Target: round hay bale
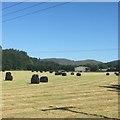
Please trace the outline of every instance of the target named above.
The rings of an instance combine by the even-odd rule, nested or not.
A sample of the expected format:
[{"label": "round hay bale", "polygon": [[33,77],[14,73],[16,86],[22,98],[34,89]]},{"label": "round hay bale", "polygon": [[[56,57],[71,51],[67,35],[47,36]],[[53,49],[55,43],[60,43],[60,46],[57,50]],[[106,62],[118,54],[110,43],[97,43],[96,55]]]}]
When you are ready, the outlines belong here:
[{"label": "round hay bale", "polygon": [[32,75],[31,82],[31,84],[39,84],[39,76],[37,74],[33,74],[35,75]]},{"label": "round hay bale", "polygon": [[51,71],[50,69],[49,73],[53,73],[52,69]]},{"label": "round hay bale", "polygon": [[74,72],[71,72],[71,75],[74,75]]},{"label": "round hay bale", "polygon": [[55,72],[55,75],[59,75],[58,72]]},{"label": "round hay bale", "polygon": [[44,71],[40,70],[41,73],[44,73],[42,72]]},{"label": "round hay bale", "polygon": [[116,76],[119,76],[119,73],[117,73]]},{"label": "round hay bale", "polygon": [[11,72],[7,72],[5,78],[5,80],[11,80],[12,82],[13,78],[13,75],[12,77]]},{"label": "round hay bale", "polygon": [[75,75],[80,76],[81,76],[81,73],[78,73]]},{"label": "round hay bale", "polygon": [[33,70],[30,72],[34,72],[34,70]]},{"label": "round hay bale", "polygon": [[119,73],[117,72],[114,74],[117,76],[119,76]]},{"label": "round hay bale", "polygon": [[107,73],[106,73],[107,76],[111,74]]},{"label": "round hay bale", "polygon": [[40,78],[40,82],[48,82],[48,77],[47,76],[43,76]]},{"label": "round hay bale", "polygon": [[63,74],[62,72],[62,76],[66,76],[68,75],[64,72]]},{"label": "round hay bale", "polygon": [[61,75],[63,73],[59,72],[55,72],[55,75]]}]

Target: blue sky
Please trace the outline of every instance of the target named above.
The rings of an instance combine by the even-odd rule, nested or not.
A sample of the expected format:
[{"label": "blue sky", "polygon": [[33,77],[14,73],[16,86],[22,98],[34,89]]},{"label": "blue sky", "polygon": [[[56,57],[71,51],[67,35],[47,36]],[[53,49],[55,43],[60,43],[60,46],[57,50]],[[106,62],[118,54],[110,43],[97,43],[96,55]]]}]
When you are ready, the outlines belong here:
[{"label": "blue sky", "polygon": [[[73,60],[78,60],[93,59],[105,62],[114,60],[118,59],[118,50],[117,52],[118,44],[118,4],[114,2],[115,3],[111,3],[99,2],[98,3],[92,2],[85,2],[87,3],[79,2],[72,2],[61,6],[43,11],[27,16],[22,17],[17,19],[7,21],[2,24],[3,31],[2,32],[3,35],[2,40],[2,45],[4,49],[8,48],[12,48],[22,50],[27,52],[29,56],[34,57],[41,58],[65,58]],[[49,7],[60,3],[51,2],[42,4],[32,8],[6,16],[4,15],[29,6],[37,4],[35,2],[23,3],[13,7],[6,9],[5,8],[16,3],[3,3],[2,8],[3,6],[3,21],[19,16],[36,11],[37,10]]]}]

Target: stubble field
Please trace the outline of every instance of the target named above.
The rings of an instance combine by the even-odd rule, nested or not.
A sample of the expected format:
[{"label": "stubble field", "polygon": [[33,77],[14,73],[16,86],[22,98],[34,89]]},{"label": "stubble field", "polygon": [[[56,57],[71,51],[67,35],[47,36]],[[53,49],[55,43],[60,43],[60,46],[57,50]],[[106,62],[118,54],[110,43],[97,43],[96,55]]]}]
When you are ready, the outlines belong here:
[{"label": "stubble field", "polygon": [[[13,79],[13,81],[6,81],[4,80],[6,72],[2,72],[2,117],[5,118],[117,118],[118,116],[118,89],[117,91],[118,85],[118,77],[113,74],[115,73],[110,73],[110,75],[106,76],[104,72],[92,73],[93,72],[82,73],[82,76],[76,76],[76,74],[73,76],[69,74],[71,73],[67,73],[67,76],[55,76],[54,73],[45,72],[41,73],[40,72],[22,71],[12,71]],[[40,76],[47,75],[49,80],[48,83],[32,84],[30,84],[31,80],[31,76],[34,74],[38,74]]]}]

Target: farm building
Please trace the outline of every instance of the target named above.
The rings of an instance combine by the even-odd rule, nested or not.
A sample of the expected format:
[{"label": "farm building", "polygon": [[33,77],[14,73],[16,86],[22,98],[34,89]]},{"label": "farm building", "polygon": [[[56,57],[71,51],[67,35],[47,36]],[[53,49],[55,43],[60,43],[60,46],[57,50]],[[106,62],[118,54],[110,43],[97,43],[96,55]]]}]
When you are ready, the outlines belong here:
[{"label": "farm building", "polygon": [[78,66],[80,67],[75,67],[75,71],[78,72],[86,72],[90,71],[90,68],[88,67],[82,66]]},{"label": "farm building", "polygon": [[[110,71],[110,68],[106,68],[108,69],[99,69],[100,72],[103,72]],[[114,70],[116,70],[115,67]]]}]

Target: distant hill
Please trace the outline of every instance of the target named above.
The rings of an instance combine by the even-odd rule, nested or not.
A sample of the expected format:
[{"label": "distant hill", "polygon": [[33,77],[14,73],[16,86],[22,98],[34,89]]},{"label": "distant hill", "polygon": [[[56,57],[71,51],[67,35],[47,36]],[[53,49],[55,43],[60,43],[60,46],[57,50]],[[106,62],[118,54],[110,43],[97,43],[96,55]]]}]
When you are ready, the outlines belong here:
[{"label": "distant hill", "polygon": [[114,60],[115,61],[106,62],[109,64],[117,64],[118,62],[119,61],[120,61],[120,60]]},{"label": "distant hill", "polygon": [[113,61],[107,62],[106,64],[110,66],[117,66],[118,64],[119,62],[120,64],[120,60],[115,60]]},{"label": "distant hill", "polygon": [[86,60],[76,61],[62,58],[50,58],[46,59],[41,59],[44,61],[50,61],[63,65],[73,65],[77,66],[80,65],[84,65],[88,64],[97,65],[101,63],[102,63],[102,62],[94,60],[88,60],[90,59]]},{"label": "distant hill", "polygon": [[[120,70],[120,60],[118,64],[118,60],[112,61],[106,63],[100,62],[102,61],[90,60],[91,59],[77,61],[61,58],[55,58],[43,59],[33,58],[27,55],[27,53],[23,51],[11,49],[6,49],[1,51],[0,51],[2,55],[1,54],[0,59],[2,62],[2,70],[24,70],[41,71],[51,71],[49,70],[56,71],[61,70],[70,71],[74,71],[74,68],[77,66],[83,65],[89,67],[90,67],[91,71],[99,71],[99,69],[109,69],[109,71],[111,71]],[[0,71],[1,69],[1,64],[0,66]]]}]

